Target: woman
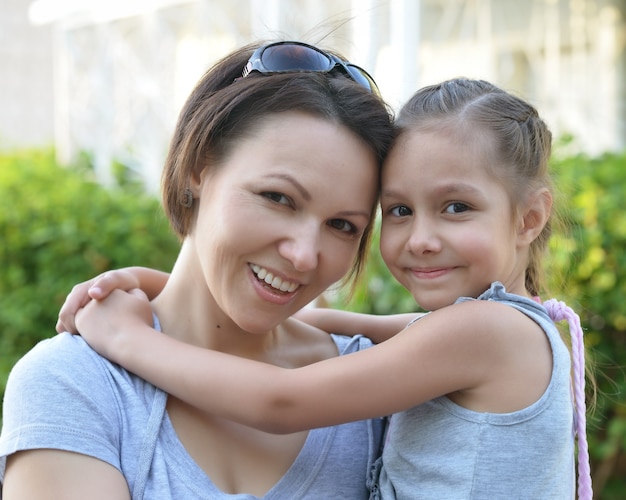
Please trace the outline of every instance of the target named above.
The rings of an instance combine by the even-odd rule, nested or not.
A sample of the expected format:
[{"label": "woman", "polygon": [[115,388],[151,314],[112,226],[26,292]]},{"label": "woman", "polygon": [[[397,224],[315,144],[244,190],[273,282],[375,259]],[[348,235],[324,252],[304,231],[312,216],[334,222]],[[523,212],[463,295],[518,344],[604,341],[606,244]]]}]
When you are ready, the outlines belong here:
[{"label": "woman", "polygon": [[[380,167],[394,135],[388,110],[376,94],[373,82],[363,70],[319,49],[295,42],[281,42],[259,47],[244,47],[223,59],[204,75],[181,111],[163,173],[163,206],[183,245],[163,292],[153,301],[154,323],[163,333],[187,343],[285,367],[298,367],[370,346],[366,339],[331,336],[290,317],[335,282],[359,273],[368,242],[378,194]],[[0,446],[3,498],[88,498],[93,499],[160,498],[366,498],[366,473],[378,453],[384,423],[378,419],[280,436],[270,435],[199,411],[95,354],[80,337],[63,334],[39,344],[14,367],[7,386]]]}]

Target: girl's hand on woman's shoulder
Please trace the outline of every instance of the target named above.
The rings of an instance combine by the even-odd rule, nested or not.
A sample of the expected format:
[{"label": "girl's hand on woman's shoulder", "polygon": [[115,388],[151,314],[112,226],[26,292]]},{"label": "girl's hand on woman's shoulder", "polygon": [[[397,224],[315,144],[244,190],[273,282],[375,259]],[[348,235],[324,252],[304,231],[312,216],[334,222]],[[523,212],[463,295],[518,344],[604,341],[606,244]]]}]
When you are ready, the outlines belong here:
[{"label": "girl's hand on woman's shoulder", "polygon": [[112,291],[118,289],[128,291],[140,287],[140,282],[138,278],[132,271],[125,269],[120,269],[107,272],[84,282],[75,285],[66,299],[60,310],[56,328],[57,333],[67,332],[75,334],[78,333],[75,321],[76,314],[79,310],[87,305],[92,299],[99,300],[106,298]]},{"label": "girl's hand on woman's shoulder", "polygon": [[106,298],[89,302],[85,307],[80,309],[75,316],[78,332],[95,351],[113,362],[119,362],[120,358],[124,353],[124,340],[135,332],[148,327],[153,328],[153,315],[150,303],[145,293],[139,289],[133,289],[128,292],[121,290],[114,290],[108,294]]}]

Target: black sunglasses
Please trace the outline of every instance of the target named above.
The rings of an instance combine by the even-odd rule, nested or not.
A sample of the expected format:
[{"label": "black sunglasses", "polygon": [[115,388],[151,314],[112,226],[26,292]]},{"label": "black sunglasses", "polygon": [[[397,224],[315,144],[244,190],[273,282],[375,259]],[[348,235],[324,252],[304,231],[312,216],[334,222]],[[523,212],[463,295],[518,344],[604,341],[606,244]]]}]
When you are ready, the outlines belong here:
[{"label": "black sunglasses", "polygon": [[288,72],[330,72],[336,69],[343,71],[346,75],[372,93],[379,94],[378,88],[372,77],[362,68],[305,43],[292,41],[277,42],[260,47],[252,54],[243,71],[242,78],[246,77],[253,72],[268,74]]}]

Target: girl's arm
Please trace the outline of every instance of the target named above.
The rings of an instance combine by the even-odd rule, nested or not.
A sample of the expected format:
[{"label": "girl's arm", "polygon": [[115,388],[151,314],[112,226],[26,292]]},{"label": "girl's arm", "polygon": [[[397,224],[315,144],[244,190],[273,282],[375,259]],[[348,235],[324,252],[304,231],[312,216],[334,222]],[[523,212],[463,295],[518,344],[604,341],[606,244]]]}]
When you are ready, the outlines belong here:
[{"label": "girl's arm", "polygon": [[103,299],[116,289],[128,291],[135,288],[142,289],[151,300],[160,293],[170,274],[153,269],[135,266],[110,271],[74,286],[60,310],[56,328],[57,333],[65,332],[76,333],[75,316],[78,310],[83,307],[92,299]]},{"label": "girl's arm", "polygon": [[307,307],[294,314],[297,319],[330,333],[337,333],[351,336],[361,334],[369,338],[376,343],[385,341],[406,327],[409,322],[424,314],[422,313],[409,313],[390,315],[376,315],[344,311],[329,308]]},{"label": "girl's arm", "polygon": [[86,498],[96,500],[130,500],[130,495],[126,481],[121,472],[111,465],[98,459],[77,453],[48,449],[39,449],[18,452],[7,457],[6,469],[2,487],[2,499],[7,500],[17,500],[28,499],[49,500]]},{"label": "girl's arm", "polygon": [[[110,271],[74,286],[60,310],[56,330],[60,333],[65,331],[76,334],[75,314],[92,299],[101,300],[108,296],[112,291],[117,289],[127,291],[137,288],[142,290],[151,300],[160,293],[169,277],[168,273],[149,268],[134,266]],[[392,315],[371,315],[337,310],[326,308],[307,308],[299,312],[294,316],[304,322],[330,333],[338,333],[346,335],[362,334],[369,338],[376,343],[386,340],[401,330],[412,320],[421,315],[420,313],[411,313]]]},{"label": "girl's arm", "polygon": [[[534,323],[513,308],[491,302],[475,301],[457,304],[431,313],[387,341],[360,352],[329,359],[296,369],[286,369],[178,342],[163,334],[156,334],[151,327],[151,311],[147,301],[116,290],[105,301],[91,302],[77,317],[80,332],[96,351],[173,395],[207,412],[273,433],[285,433],[381,416],[407,409],[439,396],[459,391],[485,393],[484,385],[501,384],[505,374],[511,380],[524,379],[521,387],[506,385],[505,397],[517,398],[531,382],[520,375],[519,367],[512,375],[509,366],[523,365],[522,374],[533,368],[526,366],[538,356],[528,356],[528,350],[518,348],[528,341],[529,325]],[[534,332],[539,348],[546,349],[544,332]]]}]

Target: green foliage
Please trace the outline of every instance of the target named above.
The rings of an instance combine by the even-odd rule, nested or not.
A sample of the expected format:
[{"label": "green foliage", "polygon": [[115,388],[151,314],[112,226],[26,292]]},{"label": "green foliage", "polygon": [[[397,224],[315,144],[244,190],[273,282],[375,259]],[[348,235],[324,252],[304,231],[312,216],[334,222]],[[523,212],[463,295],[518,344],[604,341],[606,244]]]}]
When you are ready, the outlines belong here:
[{"label": "green foliage", "polygon": [[386,266],[379,252],[379,231],[376,229],[363,274],[350,294],[347,288],[341,289],[331,300],[333,307],[347,308],[353,311],[381,315],[395,313],[422,311],[416,304],[410,293],[395,280]]},{"label": "green foliage", "polygon": [[607,500],[623,498],[626,490],[626,401],[626,307],[623,301],[626,294],[626,215],[624,199],[626,187],[626,154],[607,153],[597,158],[589,158],[583,155],[560,159],[554,162],[556,184],[563,195],[562,208],[568,220],[570,231],[558,234],[553,241],[551,266],[555,279],[551,286],[569,303],[577,308],[585,331],[586,341],[598,386],[597,404],[589,419],[589,443],[593,466],[595,488]]},{"label": "green foliage", "polygon": [[[122,165],[115,165],[116,188],[105,189],[93,181],[88,158],[71,168],[56,165],[52,151],[26,151],[0,157],[0,362],[0,377],[2,393],[7,373],[17,359],[40,339],[53,335],[58,310],[73,285],[108,269],[134,265],[170,269],[178,252],[178,243],[170,231],[157,200],[146,194]],[[595,363],[599,391],[596,410],[589,418],[589,436],[595,492],[605,500],[622,499],[626,488],[626,402],[626,307],[621,303],[626,294],[626,215],[624,204],[626,181],[626,154],[607,154],[595,159],[583,155],[554,159],[553,166],[556,188],[561,194],[557,206],[567,222],[567,228],[556,231],[551,243],[551,258],[546,262],[549,275],[549,289],[555,291],[553,295],[573,306],[580,313],[592,359]],[[349,305],[349,309],[380,314],[418,310],[412,298],[391,276],[379,256],[377,240],[372,247],[366,271]],[[341,294],[336,303],[345,305]]]},{"label": "green foliage", "polygon": [[139,184],[128,181],[116,188],[106,189],[95,182],[87,159],[71,167],[62,167],[55,162],[53,150],[17,152],[0,156],[0,275],[0,378],[3,392],[7,373],[16,360],[39,340],[53,335],[59,308],[73,285],[109,269],[133,265],[142,265],[166,270],[170,269],[178,252],[179,244],[171,231],[156,198],[145,193]]},{"label": "green foliage", "polygon": [[[626,491],[626,308],[624,301],[626,292],[626,154],[608,153],[597,158],[590,158],[584,155],[565,157],[555,156],[552,165],[555,189],[559,194],[556,205],[558,215],[565,223],[556,228],[550,246],[550,256],[546,262],[547,288],[553,292],[546,298],[555,297],[569,304],[580,314],[591,364],[598,387],[596,407],[589,412],[588,435],[594,480],[594,490],[605,500],[623,498]],[[418,310],[415,303],[405,290],[393,279],[383,263],[376,244],[371,249],[367,269],[348,306],[351,310],[381,314]],[[333,305],[345,308],[345,296],[340,295]]]}]

